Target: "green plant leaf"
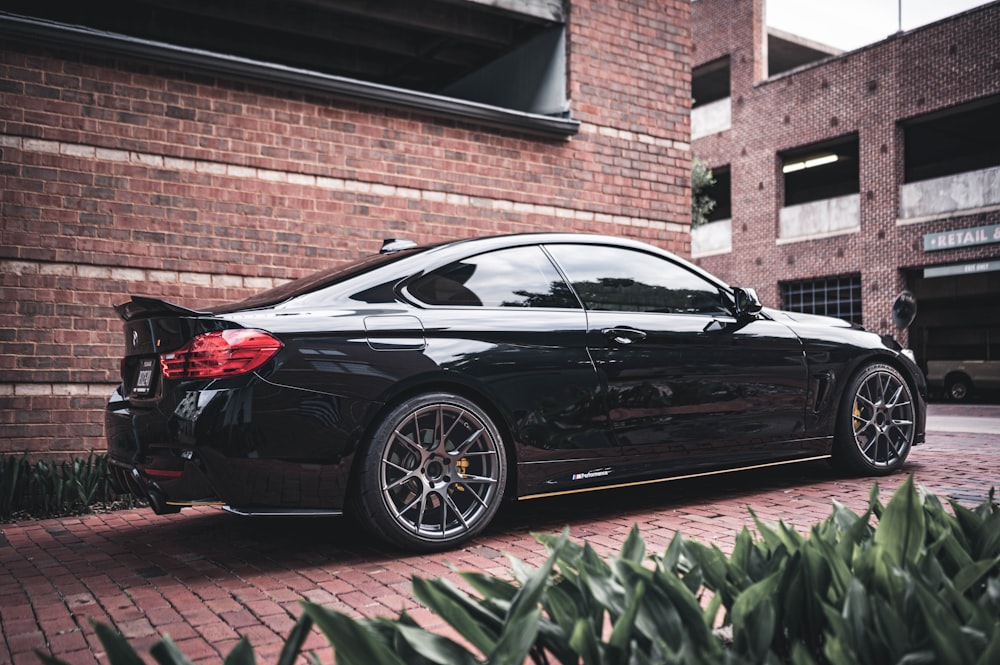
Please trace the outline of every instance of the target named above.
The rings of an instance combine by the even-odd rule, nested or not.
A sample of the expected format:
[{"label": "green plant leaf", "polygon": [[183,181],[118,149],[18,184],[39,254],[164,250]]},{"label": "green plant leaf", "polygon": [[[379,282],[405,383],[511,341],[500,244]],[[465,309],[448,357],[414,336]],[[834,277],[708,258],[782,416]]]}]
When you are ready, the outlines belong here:
[{"label": "green plant leaf", "polygon": [[573,630],[570,640],[570,644],[575,651],[579,654],[584,665],[603,665],[601,653],[594,628],[588,621],[581,619],[577,623]]},{"label": "green plant leaf", "polygon": [[761,603],[768,602],[775,596],[780,586],[783,570],[778,570],[760,581],[746,588],[737,598],[733,608],[733,624],[741,622]]},{"label": "green plant leaf", "polygon": [[986,558],[1000,555],[1000,510],[996,510],[983,520],[983,524],[977,539],[975,553],[976,558]]},{"label": "green plant leaf", "polygon": [[517,593],[518,587],[510,582],[500,579],[494,576],[476,572],[460,572],[459,576],[468,582],[473,589],[485,597],[507,601],[511,601]]},{"label": "green plant leaf", "polygon": [[985,560],[971,563],[962,568],[954,577],[953,582],[956,591],[960,594],[964,594],[974,585],[978,583],[995,568],[1000,565],[1000,556],[990,560]]},{"label": "green plant leaf", "polygon": [[523,661],[538,635],[541,621],[541,608],[546,590],[550,583],[553,568],[569,538],[569,529],[564,529],[560,537],[551,544],[549,555],[545,563],[533,572],[523,570],[524,580],[511,602],[503,623],[500,635],[493,649],[483,652],[489,654],[489,662],[499,665],[505,663],[520,665]]},{"label": "green plant leaf", "polygon": [[569,592],[560,585],[550,587],[546,595],[545,605],[551,618],[569,634],[580,617],[581,609],[578,602]]},{"label": "green plant leaf", "polygon": [[897,490],[884,510],[874,534],[874,540],[892,559],[896,565],[902,566],[904,562],[916,562],[921,554],[926,535],[925,516],[920,499],[914,486],[913,477],[909,476]]},{"label": "green plant leaf", "polygon": [[641,606],[646,587],[644,582],[640,581],[637,585],[631,597],[626,611],[614,624],[611,635],[608,641],[609,645],[617,649],[626,650],[632,638],[637,615]]},{"label": "green plant leaf", "polygon": [[871,501],[877,501],[877,498],[870,498],[869,508],[862,516],[858,516],[845,507],[841,506],[835,509],[835,519],[842,527],[840,538],[836,545],[836,550],[841,559],[846,563],[850,562],[854,548],[869,541],[873,537],[874,531],[870,524],[872,514]]},{"label": "green plant leaf", "polygon": [[304,610],[327,638],[335,651],[336,662],[340,665],[406,665],[397,655],[370,630],[357,621],[343,614],[323,607],[314,603],[303,603]]},{"label": "green plant leaf", "polygon": [[772,527],[758,518],[754,512],[750,509],[750,513],[757,529],[768,551],[772,551],[776,550],[783,544],[783,540],[780,534]]},{"label": "green plant leaf", "polygon": [[225,658],[224,665],[256,665],[253,649],[246,637],[242,637]]},{"label": "green plant leaf", "polygon": [[794,642],[790,652],[790,660],[793,665],[816,665],[816,661],[812,657],[807,648],[802,643]]},{"label": "green plant leaf", "polygon": [[980,655],[975,665],[994,665],[1000,661],[1000,628],[996,628],[993,632],[992,638],[985,649]]},{"label": "green plant leaf", "polygon": [[975,658],[968,640],[955,638],[962,635],[961,626],[954,615],[936,594],[917,581],[915,588],[917,607],[921,610],[923,624],[927,627],[927,633],[934,648],[935,662],[944,665],[963,665],[973,662]]},{"label": "green plant leaf", "polygon": [[545,563],[527,577],[513,599],[507,617],[507,623],[518,621],[523,617],[528,616],[538,608],[542,597],[550,580],[551,573],[556,561],[559,557],[563,546],[568,541],[569,533],[566,528],[554,545]]},{"label": "green plant leaf", "polygon": [[110,665],[144,665],[144,661],[138,655],[124,637],[108,625],[96,622],[92,622],[95,632],[106,652]]},{"label": "green plant leaf", "polygon": [[926,546],[927,552],[936,559],[942,558],[939,552],[944,551],[956,568],[962,568],[974,562],[967,544],[964,540],[955,520],[941,513],[942,508],[927,512],[927,525],[928,535],[933,541]]},{"label": "green plant leaf", "polygon": [[588,570],[581,573],[581,585],[593,598],[596,605],[608,612],[613,619],[624,613],[625,609],[625,591],[621,584],[609,574],[592,573]]},{"label": "green plant leaf", "polygon": [[429,580],[414,576],[413,583],[414,596],[444,620],[484,654],[491,653],[494,649],[504,622],[502,618],[491,613],[471,600],[463,593],[444,580]]},{"label": "green plant leaf", "polygon": [[[150,649],[150,652],[159,665],[193,665],[192,661],[185,656],[173,641],[166,635]],[[252,649],[251,652],[251,660],[250,665],[252,665]],[[229,664],[228,658],[226,663]]]},{"label": "green plant leaf", "polygon": [[869,494],[869,506],[868,511],[876,516],[880,520],[885,507],[880,503],[879,494],[880,489],[878,483],[874,482]]},{"label": "green plant leaf", "polygon": [[635,620],[636,631],[650,641],[661,640],[672,650],[679,650],[687,636],[688,631],[694,631],[700,621],[692,625],[686,625],[679,610],[665,591],[665,581],[671,578],[668,573],[657,578],[657,583],[650,586],[644,593],[643,600]]},{"label": "green plant leaf", "polygon": [[[726,556],[715,546],[709,547],[694,541],[688,541],[687,546],[687,551],[694,563],[700,570],[706,586],[714,591],[721,593],[726,593],[729,587],[728,576],[731,569],[740,571],[740,577],[744,575],[745,566],[727,560]],[[737,551],[741,551],[750,547],[750,539],[749,532],[744,529],[738,537],[732,558],[737,559]],[[741,541],[746,543],[746,547],[741,547]]]},{"label": "green plant leaf", "polygon": [[522,665],[537,636],[541,615],[541,608],[537,607],[528,612],[519,612],[514,619],[508,622],[494,650],[488,655],[487,662],[491,665]]},{"label": "green plant leaf", "polygon": [[972,548],[971,543],[977,538],[983,525],[984,517],[979,511],[970,510],[952,499],[949,503],[952,510],[957,527],[955,537],[960,540],[963,547],[966,551],[972,552]]},{"label": "green plant leaf", "polygon": [[[704,612],[700,600],[679,580],[674,576],[657,575],[654,579],[656,585],[651,587],[645,596],[650,601],[662,595],[671,605],[682,623],[685,640],[694,645],[700,650],[713,649],[719,645],[709,626],[704,623]],[[643,609],[651,604],[647,602]]]},{"label": "green plant leaf", "polygon": [[640,534],[639,529],[637,524],[633,524],[617,558],[621,560],[637,563],[641,563],[645,557],[646,545]]},{"label": "green plant leaf", "polygon": [[763,662],[767,657],[774,639],[777,626],[777,618],[774,603],[770,598],[764,598],[753,605],[751,609],[742,615],[738,623],[734,621],[734,648],[739,653],[748,655],[752,662]]},{"label": "green plant leaf", "polygon": [[280,653],[277,665],[294,665],[299,653],[313,626],[313,622],[307,613],[303,613],[296,622],[291,632],[287,638]]},{"label": "green plant leaf", "polygon": [[401,637],[416,652],[427,660],[440,665],[476,665],[478,661],[475,656],[454,641],[419,628],[400,624],[396,624],[395,629]]},{"label": "green plant leaf", "polygon": [[742,527],[737,535],[732,554],[729,559],[728,564],[744,572],[749,569],[750,563],[751,553],[754,547],[753,539],[749,531],[746,527]]},{"label": "green plant leaf", "polygon": [[845,594],[852,577],[850,568],[842,552],[838,550],[837,545],[824,538],[814,535],[803,548],[804,554],[804,562],[812,566],[814,579],[821,575],[818,571],[821,565],[828,578],[825,583],[821,582],[816,582],[817,593],[823,591],[823,596],[829,599],[840,598]]}]

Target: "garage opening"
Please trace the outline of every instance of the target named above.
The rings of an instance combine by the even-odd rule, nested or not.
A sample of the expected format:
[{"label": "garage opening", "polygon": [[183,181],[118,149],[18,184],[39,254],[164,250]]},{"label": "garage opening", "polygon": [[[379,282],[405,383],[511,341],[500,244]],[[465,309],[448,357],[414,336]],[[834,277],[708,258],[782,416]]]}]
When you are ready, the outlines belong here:
[{"label": "garage opening", "polygon": [[953,214],[1000,207],[1000,122],[1000,95],[902,122],[904,138],[904,183],[900,187],[900,218],[909,220],[949,216]]},{"label": "garage opening", "polygon": [[97,0],[85,3],[62,0],[7,0],[3,11],[67,26],[81,26],[119,36],[321,73],[379,85],[493,105],[528,113],[560,117],[567,116],[565,17],[562,3],[534,2],[503,3],[445,0],[384,0],[375,3],[358,0],[242,0],[236,3],[229,0]]},{"label": "garage opening", "polygon": [[692,109],[697,108],[730,97],[730,60],[728,56],[695,67],[692,72]]},{"label": "garage opening", "polygon": [[692,74],[692,101],[691,124],[692,140],[731,129],[730,68],[729,56],[694,67]]},{"label": "garage opening", "polygon": [[[922,270],[914,270],[907,275],[907,284],[917,299],[918,306],[916,318],[909,330],[909,342],[927,376],[933,392],[943,398],[951,388],[960,399],[995,398],[1000,391],[1000,311],[994,304],[1000,302],[1000,271],[942,277],[924,278]],[[970,383],[956,387],[954,382],[963,376]]]},{"label": "garage opening", "polygon": [[784,185],[784,205],[788,206],[859,193],[859,152],[857,135],[850,135],[836,140],[797,148],[780,153]]},{"label": "garage opening", "polygon": [[860,231],[859,161],[858,136],[853,134],[838,139],[796,148],[779,153],[782,178],[784,207],[779,212],[778,241],[797,241]]},{"label": "garage opening", "polygon": [[987,99],[909,120],[902,123],[904,135],[905,165],[904,181],[908,183],[1000,166],[1000,96]]}]

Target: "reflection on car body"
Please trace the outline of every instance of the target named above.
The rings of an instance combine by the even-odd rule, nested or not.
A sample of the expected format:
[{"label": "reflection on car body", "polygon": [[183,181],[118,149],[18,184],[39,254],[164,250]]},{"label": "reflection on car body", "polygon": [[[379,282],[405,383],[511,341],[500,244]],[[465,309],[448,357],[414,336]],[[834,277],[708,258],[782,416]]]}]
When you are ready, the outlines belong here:
[{"label": "reflection on car body", "polygon": [[651,245],[611,237],[569,234],[530,234],[464,240],[425,247],[393,244],[387,252],[263,292],[244,301],[198,311],[138,295],[116,308],[124,322],[125,351],[121,384],[109,402],[106,419],[109,454],[118,486],[147,498],[158,513],[208,501],[242,514],[350,514],[379,538],[413,550],[453,547],[485,529],[505,497],[522,499],[830,457],[851,472],[882,474],[896,471],[924,435],[925,387],[922,374],[896,342],[838,320],[765,309],[750,289],[732,288],[694,266]]}]

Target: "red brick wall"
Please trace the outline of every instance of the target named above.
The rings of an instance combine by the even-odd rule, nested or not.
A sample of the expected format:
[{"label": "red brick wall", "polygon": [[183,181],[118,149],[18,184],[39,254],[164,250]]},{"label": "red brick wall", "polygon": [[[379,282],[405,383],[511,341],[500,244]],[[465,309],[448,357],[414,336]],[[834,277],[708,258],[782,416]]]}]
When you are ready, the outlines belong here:
[{"label": "red brick wall", "polygon": [[[750,59],[763,57],[750,17],[760,17],[761,0],[699,0],[692,5],[693,63],[696,67],[732,52],[732,129],[695,141],[692,153],[712,165],[732,165],[733,252],[699,259],[698,263],[733,283],[756,287],[767,305],[780,305],[778,282],[855,273],[862,274],[864,325],[880,332],[894,332],[889,316],[892,302],[905,285],[903,269],[997,257],[996,244],[925,255],[921,239],[926,233],[1000,222],[1000,212],[983,212],[918,224],[898,224],[898,189],[903,173],[902,131],[897,121],[1000,93],[1000,3],[993,4],[829,60],[754,84]],[[861,232],[820,239],[778,244],[778,213],[782,203],[782,177],[776,155],[780,151],[856,133],[860,145]]]},{"label": "red brick wall", "polygon": [[121,325],[109,306],[134,294],[162,297],[194,307],[240,298],[285,280],[378,250],[383,237],[405,237],[420,241],[521,231],[574,230],[638,237],[682,253],[689,251],[689,0],[573,2],[570,13],[568,71],[572,111],[583,127],[571,140],[543,139],[394,109],[263,87],[110,56],[7,41],[0,48],[0,186],[3,224],[0,256],[0,453],[23,451],[64,456],[102,447],[103,407],[116,379]]}]

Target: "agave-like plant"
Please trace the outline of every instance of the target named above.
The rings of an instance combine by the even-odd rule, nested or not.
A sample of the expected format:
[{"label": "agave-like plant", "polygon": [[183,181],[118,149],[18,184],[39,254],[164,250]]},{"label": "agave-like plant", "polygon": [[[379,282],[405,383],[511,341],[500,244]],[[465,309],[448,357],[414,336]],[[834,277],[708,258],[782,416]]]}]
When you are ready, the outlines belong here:
[{"label": "agave-like plant", "polygon": [[[831,516],[804,536],[782,523],[770,525],[753,516],[758,538],[743,528],[731,554],[676,535],[664,553],[648,556],[638,528],[633,528],[617,554],[605,559],[588,544],[571,542],[568,533],[536,536],[549,555],[538,569],[512,558],[509,579],[476,572],[458,573],[472,591],[467,593],[448,580],[413,577],[414,595],[464,639],[460,642],[422,628],[405,610],[396,618],[357,619],[308,602],[280,655],[279,665],[293,665],[308,635],[316,627],[328,638],[340,665],[579,665],[781,665],[928,663],[991,665],[1000,661],[1000,514],[991,489],[988,499],[973,510],[951,502],[951,513],[931,494],[917,491],[911,478],[904,482],[884,507],[874,486],[867,511],[861,516],[836,503]],[[95,627],[113,665],[139,665],[142,661],[122,637],[105,625]],[[188,661],[166,637],[152,651],[160,665],[187,665]],[[225,658],[225,665],[255,665],[252,647],[244,640]],[[60,660],[40,653],[45,665],[64,665]]]}]

